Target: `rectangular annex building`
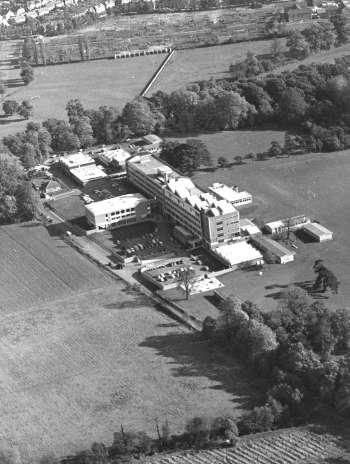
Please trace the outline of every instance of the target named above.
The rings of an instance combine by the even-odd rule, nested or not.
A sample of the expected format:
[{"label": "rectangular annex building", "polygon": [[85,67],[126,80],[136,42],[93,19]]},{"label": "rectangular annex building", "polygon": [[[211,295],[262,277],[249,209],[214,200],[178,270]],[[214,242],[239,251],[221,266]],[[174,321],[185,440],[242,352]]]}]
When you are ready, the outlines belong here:
[{"label": "rectangular annex building", "polygon": [[133,193],[97,202],[95,202],[85,206],[86,216],[87,222],[96,229],[109,229],[146,220],[149,216],[151,211],[149,200],[139,193]]},{"label": "rectangular annex building", "polygon": [[253,199],[252,194],[246,191],[238,191],[238,188],[231,187],[225,184],[218,183],[214,183],[210,188],[209,186],[209,191],[215,195],[219,199],[223,199],[229,202],[236,207],[243,206],[252,203]]},{"label": "rectangular annex building", "polygon": [[328,241],[333,239],[333,235],[332,231],[329,230],[320,224],[318,223],[312,222],[314,223],[310,223],[306,224],[303,228],[303,231],[317,241],[320,242]]},{"label": "rectangular annex building", "polygon": [[232,204],[225,200],[218,200],[214,195],[205,192],[196,187],[190,178],[181,175],[157,158],[151,155],[145,155],[134,157],[127,161],[127,177],[129,181],[147,195],[159,201],[162,209],[162,213],[172,219],[176,225],[180,225],[190,232],[193,236],[201,240],[206,248],[213,249],[240,236],[239,212]]},{"label": "rectangular annex building", "polygon": [[271,253],[277,259],[279,263],[284,264],[290,262],[294,260],[295,253],[282,245],[273,239],[261,236],[253,236],[250,240],[253,245],[263,253]]}]

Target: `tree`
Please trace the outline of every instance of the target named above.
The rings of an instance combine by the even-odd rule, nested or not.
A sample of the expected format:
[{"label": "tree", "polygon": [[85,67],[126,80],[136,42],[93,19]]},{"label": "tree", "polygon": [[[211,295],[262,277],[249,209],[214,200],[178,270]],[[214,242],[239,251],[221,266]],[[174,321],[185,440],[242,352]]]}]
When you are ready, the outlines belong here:
[{"label": "tree", "polygon": [[299,59],[303,59],[307,57],[310,52],[310,47],[307,41],[302,33],[298,31],[293,30],[288,34],[287,38],[286,45],[289,49],[289,54],[293,57]]},{"label": "tree", "polygon": [[70,100],[69,100],[66,106],[66,110],[69,122],[72,126],[77,120],[79,120],[85,116],[85,111],[83,106],[79,99],[72,99]]},{"label": "tree", "polygon": [[305,114],[307,109],[307,105],[302,91],[297,88],[290,88],[285,90],[281,96],[279,105],[281,114],[283,118],[287,121],[291,123],[296,123],[301,121]]},{"label": "tree", "polygon": [[4,112],[6,116],[11,116],[15,114],[19,109],[19,104],[14,100],[5,100],[2,106]]},{"label": "tree", "polygon": [[16,195],[16,202],[19,216],[21,220],[29,220],[33,219],[35,211],[36,205],[36,201],[34,197],[33,190],[30,182],[23,182],[18,188]]},{"label": "tree", "polygon": [[195,274],[194,270],[190,267],[184,267],[186,268],[181,268],[179,271],[179,281],[180,285],[184,287],[184,290],[186,295],[186,299],[188,300],[190,295],[190,292],[192,288],[194,281]]},{"label": "tree", "polygon": [[237,164],[241,165],[243,163],[243,159],[241,155],[238,155],[234,157],[235,160]]},{"label": "tree", "polygon": [[218,165],[223,168],[227,166],[229,164],[227,158],[222,156],[220,156],[217,161]]},{"label": "tree", "polygon": [[270,49],[271,56],[274,61],[280,61],[283,56],[283,45],[281,39],[275,37],[272,42],[271,45],[271,51]]},{"label": "tree", "polygon": [[337,40],[337,45],[341,45],[347,43],[349,39],[349,32],[347,26],[347,21],[345,16],[341,13],[333,16],[331,16],[330,20],[332,23],[336,33],[337,37],[336,42]]},{"label": "tree", "polygon": [[80,144],[82,148],[86,148],[94,144],[93,131],[90,122],[89,118],[87,116],[83,116],[75,119],[71,124],[73,131],[77,136],[79,138]]},{"label": "tree", "polygon": [[160,158],[164,160],[177,169],[184,173],[191,173],[197,169],[202,164],[211,165],[211,159],[210,154],[204,143],[198,140],[189,139],[185,143],[171,142],[167,142],[163,144],[161,153],[160,154]]},{"label": "tree", "polygon": [[33,110],[33,106],[28,100],[24,100],[20,106],[19,107],[17,113],[25,119],[29,119],[29,118],[32,114]]},{"label": "tree", "polygon": [[20,158],[24,167],[28,169],[36,165],[37,164],[35,159],[36,157],[36,152],[34,146],[30,143],[27,142],[23,144],[23,150]]},{"label": "tree", "polygon": [[76,150],[80,148],[80,143],[79,139],[76,134],[74,134],[70,125],[65,121],[52,118],[45,121],[43,125],[47,130],[51,136],[52,140],[51,145],[53,150],[57,152],[61,152],[70,151]]},{"label": "tree", "polygon": [[22,68],[20,74],[20,75],[22,78],[25,85],[28,85],[34,78],[34,73],[33,69],[30,65],[29,63],[25,62],[22,64]]},{"label": "tree", "polygon": [[127,103],[123,110],[122,115],[122,120],[130,129],[135,135],[145,135],[149,133],[154,132],[154,127],[158,124],[161,128],[164,124],[165,119],[161,112],[155,109],[151,109],[150,105],[146,99],[139,97],[131,102]]},{"label": "tree", "polygon": [[310,47],[310,51],[315,53],[321,50],[327,50],[331,48],[334,44],[336,39],[336,35],[333,24],[324,22],[326,23],[313,23],[307,28],[303,30],[302,34],[305,38]]}]

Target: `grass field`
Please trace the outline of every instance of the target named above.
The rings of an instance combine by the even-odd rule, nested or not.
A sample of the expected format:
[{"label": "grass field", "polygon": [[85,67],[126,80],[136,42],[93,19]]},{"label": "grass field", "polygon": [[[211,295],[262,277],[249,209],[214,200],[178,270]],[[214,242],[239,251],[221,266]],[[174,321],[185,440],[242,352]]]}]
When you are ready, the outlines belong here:
[{"label": "grass field", "polygon": [[[27,86],[20,86],[15,88],[11,97],[19,101],[26,99],[31,99],[34,106],[34,120],[40,121],[50,118],[66,118],[65,108],[69,99],[76,98],[80,99],[86,108],[97,108],[104,105],[117,107],[121,110],[126,103],[138,95],[148,80],[164,58],[164,55],[149,55],[149,56],[117,60],[105,60],[41,67],[35,68],[35,80]],[[13,122],[6,124],[5,119],[0,126],[0,136],[15,132],[24,128],[28,121]]]},{"label": "grass field", "polygon": [[245,58],[247,52],[250,51],[257,55],[269,53],[271,48],[271,40],[260,40],[262,41],[246,42],[203,48],[180,50],[176,51],[172,58],[148,94],[148,95],[160,90],[167,92],[173,91],[186,85],[192,83],[202,80],[208,80],[212,78],[223,78],[231,76],[228,71],[230,64]]},{"label": "grass field", "polygon": [[277,141],[283,145],[284,141],[284,131],[272,130],[258,130],[254,131],[246,130],[237,130],[233,131],[224,131],[212,133],[197,134],[193,136],[191,135],[183,137],[170,138],[173,140],[181,141],[190,138],[197,138],[205,143],[211,154],[214,165],[217,163],[217,159],[221,156],[223,156],[230,162],[235,162],[234,157],[238,155],[243,156],[249,153],[263,152],[269,148],[272,141]]},{"label": "grass field", "polygon": [[0,420],[1,448],[18,449],[24,461],[38,458],[49,453],[61,456],[90,446],[95,441],[111,442],[113,434],[123,424],[125,430],[143,430],[155,436],[155,418],[161,422],[167,418],[173,432],[182,430],[186,420],[198,414],[213,416],[230,412],[237,415],[251,403],[251,393],[256,394],[241,368],[212,350],[205,342],[156,310],[147,298],[131,290],[120,281],[113,280],[60,240],[51,239],[42,227],[17,225],[1,228],[1,264],[0,385]]},{"label": "grass field", "polygon": [[[318,220],[325,226],[334,232],[334,240],[323,244],[315,243],[304,243],[298,239],[298,248],[295,262],[290,264],[269,266],[262,277],[258,273],[238,271],[220,278],[226,286],[226,291],[235,293],[243,299],[251,299],[267,309],[276,306],[281,290],[290,284],[297,283],[302,286],[307,286],[315,277],[312,268],[313,262],[318,258],[323,258],[326,265],[331,268],[341,282],[338,295],[328,294],[319,296],[320,300],[334,307],[347,307],[350,300],[350,256],[348,251],[350,246],[349,225],[348,180],[350,173],[350,164],[349,151],[328,154],[311,154],[288,158],[258,162],[217,170],[213,173],[201,172],[195,174],[194,181],[204,189],[214,181],[219,181],[232,185],[237,185],[242,189],[246,189],[253,194],[254,206],[241,209],[241,217],[258,217],[265,220],[272,220],[304,213]],[[216,155],[221,155],[221,150],[217,149]]]}]

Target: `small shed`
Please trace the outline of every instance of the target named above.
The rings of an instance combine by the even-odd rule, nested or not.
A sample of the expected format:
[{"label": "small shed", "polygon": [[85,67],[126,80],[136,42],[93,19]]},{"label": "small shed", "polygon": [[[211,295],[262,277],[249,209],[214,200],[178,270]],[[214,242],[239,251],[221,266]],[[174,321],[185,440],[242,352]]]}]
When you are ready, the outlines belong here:
[{"label": "small shed", "polygon": [[329,230],[320,224],[315,222],[313,222],[305,225],[304,224],[303,230],[306,234],[310,236],[317,241],[320,242],[328,241],[333,239],[333,232]]}]

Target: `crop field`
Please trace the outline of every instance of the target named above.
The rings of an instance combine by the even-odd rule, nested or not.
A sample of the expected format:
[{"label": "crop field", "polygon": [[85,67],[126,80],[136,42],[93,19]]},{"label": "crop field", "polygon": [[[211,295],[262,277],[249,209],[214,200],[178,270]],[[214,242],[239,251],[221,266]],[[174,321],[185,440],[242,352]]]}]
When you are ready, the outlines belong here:
[{"label": "crop field", "polygon": [[170,455],[158,456],[147,461],[153,464],[180,464],[184,462],[191,462],[191,464],[197,464],[227,462],[234,464],[254,464],[258,462],[261,464],[276,464],[288,462],[295,464],[304,464],[307,462],[345,462],[349,456],[346,450],[346,441],[337,439],[333,434],[320,434],[304,429],[299,428],[260,434],[244,437],[240,440],[236,448],[227,450],[219,449],[187,453],[175,453]]},{"label": "crop field", "polygon": [[50,237],[46,230],[40,224],[32,223],[26,223],[18,226],[4,226],[0,228],[1,247],[0,262],[0,280],[1,284],[0,297],[0,314],[4,316],[10,312],[31,307],[41,302],[50,301],[56,298],[66,297],[78,291],[85,291],[92,288],[97,288],[112,284],[112,279],[77,253],[72,253],[72,249],[62,240]]},{"label": "crop field", "polygon": [[[311,154],[287,158],[248,163],[241,166],[236,165],[230,168],[218,169],[214,172],[199,172],[194,175],[194,179],[201,187],[205,188],[215,181],[238,186],[253,193],[254,205],[241,209],[241,217],[258,218],[268,221],[299,214],[306,214],[334,232],[334,240],[326,243],[305,243],[297,238],[296,260],[292,263],[281,265],[268,265],[262,277],[256,272],[238,271],[219,278],[226,286],[226,292],[235,293],[242,298],[253,300],[266,309],[276,306],[282,289],[291,284],[296,284],[305,288],[309,287],[315,278],[312,268],[314,261],[319,258],[324,259],[325,263],[335,274],[341,282],[338,294],[319,294],[318,299],[333,307],[347,307],[350,297],[350,256],[348,252],[350,246],[349,225],[348,180],[350,173],[350,164],[349,151],[329,154]],[[221,155],[219,148],[215,154]]]},{"label": "crop field", "polygon": [[213,416],[231,412],[237,416],[252,404],[252,398],[258,398],[251,379],[247,379],[241,368],[213,350],[197,336],[156,310],[148,298],[132,290],[120,281],[113,280],[59,239],[52,239],[41,226],[26,224],[1,228],[1,256],[0,393],[2,400],[0,406],[1,449],[17,449],[25,463],[48,454],[59,456],[73,453],[90,446],[95,440],[111,444],[114,431],[118,431],[122,423],[125,430],[142,430],[156,436],[155,420],[163,421],[167,418],[173,433],[182,430],[187,419],[199,414]]},{"label": "crop field", "polygon": [[[73,98],[79,98],[86,108],[97,108],[104,105],[117,107],[121,110],[126,103],[138,95],[164,58],[164,55],[149,55],[149,56],[116,60],[105,60],[40,67],[35,68],[35,80],[28,86],[18,86],[11,97],[19,101],[29,98],[34,106],[34,120],[40,121],[50,118],[66,119],[65,107],[68,101]],[[0,137],[23,129],[28,121],[13,122],[6,124],[4,120],[0,126]]]}]

